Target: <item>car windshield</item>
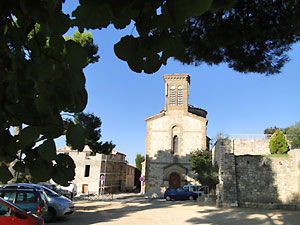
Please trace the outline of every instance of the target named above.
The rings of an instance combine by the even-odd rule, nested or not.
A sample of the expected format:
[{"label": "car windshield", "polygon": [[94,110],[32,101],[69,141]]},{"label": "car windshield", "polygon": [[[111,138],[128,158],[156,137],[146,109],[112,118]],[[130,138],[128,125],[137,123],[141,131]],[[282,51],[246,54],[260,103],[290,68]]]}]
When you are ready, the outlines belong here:
[{"label": "car windshield", "polygon": [[55,197],[59,196],[57,193],[50,189],[44,186],[41,186],[41,187],[45,192],[47,195],[51,196],[55,196]]},{"label": "car windshield", "polygon": [[177,188],[177,192],[184,192],[185,190],[181,188]]}]

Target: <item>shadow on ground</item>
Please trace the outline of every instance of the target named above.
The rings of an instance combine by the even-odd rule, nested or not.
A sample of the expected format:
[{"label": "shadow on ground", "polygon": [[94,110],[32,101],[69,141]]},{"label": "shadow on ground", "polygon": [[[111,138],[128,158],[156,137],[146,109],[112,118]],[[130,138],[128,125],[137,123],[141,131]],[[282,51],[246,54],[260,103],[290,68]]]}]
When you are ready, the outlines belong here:
[{"label": "shadow on ground", "polygon": [[126,196],[112,200],[113,201],[107,200],[103,201],[99,200],[81,201],[79,206],[75,202],[76,208],[76,213],[70,216],[61,218],[57,218],[51,225],[62,224],[74,224],[83,225],[94,224],[102,222],[107,222],[122,218],[134,213],[143,211],[156,209],[169,207],[171,206],[178,205],[179,207],[189,205],[197,205],[197,201],[167,201],[163,199],[148,199],[141,195],[132,195],[130,196]]},{"label": "shadow on ground", "polygon": [[194,217],[186,221],[187,224],[200,224],[223,225],[280,225],[296,225],[300,224],[300,211],[270,210],[255,209],[243,208],[229,208],[225,209],[217,208],[210,210],[201,210],[201,207],[198,212],[200,217]]},{"label": "shadow on ground", "polygon": [[[114,223],[118,220],[132,215],[137,212],[143,212],[145,216],[148,210],[158,209],[167,210],[173,209],[175,207],[178,213],[184,213],[188,210],[192,210],[190,218],[185,220],[182,224],[200,224],[223,225],[273,225],[277,224],[292,225],[296,225],[300,224],[300,211],[284,211],[249,209],[238,208],[236,209],[229,208],[225,209],[216,207],[205,203],[200,203],[196,201],[166,201],[163,199],[146,199],[140,195],[132,195],[115,199],[112,201],[101,201],[97,200],[89,201],[81,201],[76,203],[76,212],[75,214],[65,218],[59,218],[50,225],[65,224],[79,225],[98,224],[108,222],[112,222]],[[178,221],[173,221],[173,224],[179,224]],[[186,209],[184,207],[186,206],[193,206]],[[168,217],[169,215],[164,215]]]}]

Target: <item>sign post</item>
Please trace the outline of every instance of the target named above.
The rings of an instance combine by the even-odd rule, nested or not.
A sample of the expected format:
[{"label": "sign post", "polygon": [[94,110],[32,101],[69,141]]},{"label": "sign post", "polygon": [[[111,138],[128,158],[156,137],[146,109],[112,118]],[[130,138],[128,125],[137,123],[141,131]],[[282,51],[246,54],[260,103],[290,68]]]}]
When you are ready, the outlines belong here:
[{"label": "sign post", "polygon": [[139,179],[141,183],[141,192],[139,193],[143,194],[143,183],[145,179],[142,175]]},{"label": "sign post", "polygon": [[105,176],[104,175],[100,176],[100,178],[101,188],[100,186],[101,190],[101,191],[102,201],[103,199],[104,190],[103,183],[104,185]]}]

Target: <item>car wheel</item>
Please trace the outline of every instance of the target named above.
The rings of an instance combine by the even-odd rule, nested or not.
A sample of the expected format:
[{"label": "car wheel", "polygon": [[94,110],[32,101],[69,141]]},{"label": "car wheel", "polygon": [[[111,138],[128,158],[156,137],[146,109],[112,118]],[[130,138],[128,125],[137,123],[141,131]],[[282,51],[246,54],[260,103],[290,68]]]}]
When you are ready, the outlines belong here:
[{"label": "car wheel", "polygon": [[191,194],[191,196],[189,196],[189,200],[194,200],[194,198]]},{"label": "car wheel", "polygon": [[166,200],[169,201],[171,200],[171,197],[170,196],[166,196]]},{"label": "car wheel", "polygon": [[45,219],[44,220],[45,222],[49,222],[53,221],[56,217],[56,213],[54,209],[50,208],[50,210],[49,208]]}]

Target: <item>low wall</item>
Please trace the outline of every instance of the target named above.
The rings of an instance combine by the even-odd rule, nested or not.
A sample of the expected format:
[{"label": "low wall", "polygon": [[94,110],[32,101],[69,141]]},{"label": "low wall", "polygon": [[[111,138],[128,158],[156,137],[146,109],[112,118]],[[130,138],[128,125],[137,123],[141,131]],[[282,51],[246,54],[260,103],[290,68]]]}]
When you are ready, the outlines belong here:
[{"label": "low wall", "polygon": [[213,161],[218,164],[219,164],[221,159],[225,153],[232,153],[235,155],[266,155],[270,154],[269,145],[269,139],[222,139],[224,140],[219,140],[214,147],[212,151],[213,151]]},{"label": "low wall", "polygon": [[218,202],[224,206],[258,207],[275,209],[278,208],[284,208],[300,210],[300,167],[299,154],[300,150],[296,151],[291,151],[290,157],[268,157],[245,155],[235,155],[232,153],[225,153],[219,164],[220,174],[220,182],[217,188]]}]

